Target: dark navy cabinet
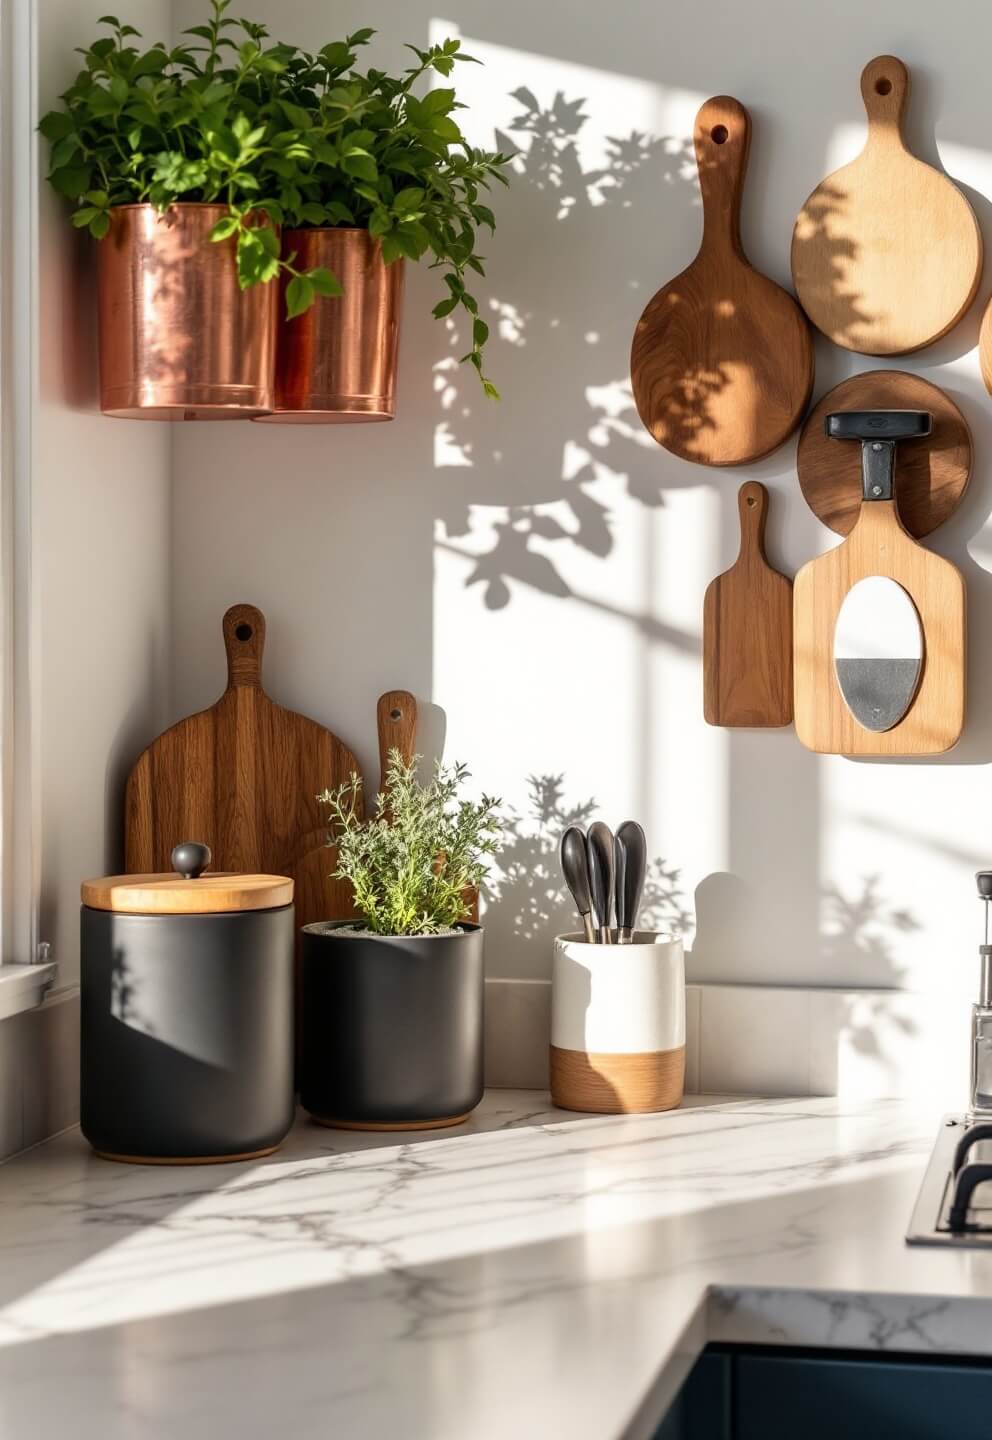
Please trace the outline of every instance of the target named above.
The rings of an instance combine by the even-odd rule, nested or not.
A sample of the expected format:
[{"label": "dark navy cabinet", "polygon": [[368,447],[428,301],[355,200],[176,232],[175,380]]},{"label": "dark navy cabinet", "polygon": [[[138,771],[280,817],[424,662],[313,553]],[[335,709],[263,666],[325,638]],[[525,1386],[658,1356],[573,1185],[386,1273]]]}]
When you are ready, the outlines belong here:
[{"label": "dark navy cabinet", "polygon": [[700,1357],[657,1433],[656,1440],[731,1440],[733,1433],[731,1407],[734,1389],[732,1371],[738,1357],[722,1349],[708,1348]]},{"label": "dark navy cabinet", "polygon": [[710,1346],[701,1357],[656,1435],[656,1440],[822,1440],[942,1440],[992,1440],[992,1363],[962,1359],[867,1355],[845,1352]]}]

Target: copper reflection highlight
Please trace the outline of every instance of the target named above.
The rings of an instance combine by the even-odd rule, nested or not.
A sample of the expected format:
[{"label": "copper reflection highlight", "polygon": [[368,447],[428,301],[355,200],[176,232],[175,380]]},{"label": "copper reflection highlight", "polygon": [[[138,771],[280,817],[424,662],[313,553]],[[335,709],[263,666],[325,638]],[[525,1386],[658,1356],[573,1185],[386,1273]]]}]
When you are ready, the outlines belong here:
[{"label": "copper reflection highlight", "polygon": [[227,213],[227,206],[214,204],[176,204],[161,214],[149,205],[120,206],[111,211],[111,231],[98,243],[101,411],[120,418],[169,420],[248,419],[271,410],[274,398],[277,286],[273,281],[241,292],[236,275],[234,238],[212,244],[208,236],[215,223]]},{"label": "copper reflection highlight", "polygon": [[379,241],[362,228],[341,227],[283,232],[283,254],[295,253],[294,268],[304,270],[319,266],[330,269],[343,285],[343,296],[317,299],[308,311],[287,321],[280,310],[275,407],[272,414],[260,417],[264,423],[351,423],[390,420],[394,417],[397,360],[405,262],[383,263]]}]

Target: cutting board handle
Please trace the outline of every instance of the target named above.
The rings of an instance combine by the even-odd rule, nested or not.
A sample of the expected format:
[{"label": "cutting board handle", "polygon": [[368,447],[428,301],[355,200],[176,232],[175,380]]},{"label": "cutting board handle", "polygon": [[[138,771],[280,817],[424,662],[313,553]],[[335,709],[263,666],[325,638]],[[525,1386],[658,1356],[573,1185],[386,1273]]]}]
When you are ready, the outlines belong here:
[{"label": "cutting board handle", "polygon": [[764,563],[764,538],[768,507],[768,493],[764,485],[756,481],[749,481],[741,485],[738,494],[738,503],[741,541],[738,561]]},{"label": "cutting board handle", "polygon": [[242,603],[229,608],[223,617],[223,632],[228,664],[228,689],[243,687],[261,689],[261,670],[266,630],[265,616],[257,607]]},{"label": "cutting board handle", "polygon": [[700,109],[696,118],[694,138],[704,217],[702,251],[711,248],[740,250],[740,209],[750,141],[750,117],[744,106],[730,95],[710,98]]},{"label": "cutting board handle", "polygon": [[901,144],[902,121],[908,98],[910,82],[907,66],[895,56],[883,55],[874,58],[866,65],[861,77],[861,90],[869,122],[869,140],[896,140]]},{"label": "cutting board handle", "polygon": [[410,763],[415,752],[417,724],[417,701],[411,692],[397,690],[386,692],[379,698],[377,706],[377,722],[380,768],[379,790],[384,790],[389,751],[394,748],[399,750],[405,762]]}]

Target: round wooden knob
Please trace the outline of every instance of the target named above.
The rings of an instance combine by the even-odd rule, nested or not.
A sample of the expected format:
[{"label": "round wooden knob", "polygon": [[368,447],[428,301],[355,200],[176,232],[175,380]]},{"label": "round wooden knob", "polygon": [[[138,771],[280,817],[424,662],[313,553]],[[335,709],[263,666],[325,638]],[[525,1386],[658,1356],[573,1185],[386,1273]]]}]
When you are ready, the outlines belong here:
[{"label": "round wooden knob", "polygon": [[211,862],[211,849],[205,844],[190,841],[179,844],[171,851],[171,862],[175,871],[185,879],[198,879]]}]

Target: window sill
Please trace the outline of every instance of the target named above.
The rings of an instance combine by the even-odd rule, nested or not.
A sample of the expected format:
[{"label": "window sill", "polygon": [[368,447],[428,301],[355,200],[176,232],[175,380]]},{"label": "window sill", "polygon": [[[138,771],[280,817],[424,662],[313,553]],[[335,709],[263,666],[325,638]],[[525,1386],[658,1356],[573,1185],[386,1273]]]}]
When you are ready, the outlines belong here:
[{"label": "window sill", "polygon": [[27,1010],[35,1008],[43,1001],[46,992],[54,980],[57,968],[54,962],[33,965],[17,964],[5,964],[0,967],[0,1021]]}]

